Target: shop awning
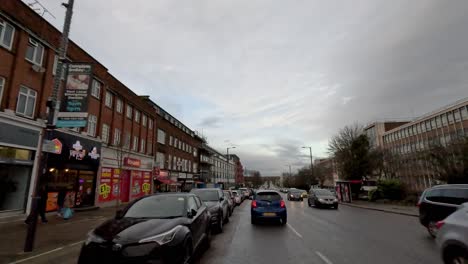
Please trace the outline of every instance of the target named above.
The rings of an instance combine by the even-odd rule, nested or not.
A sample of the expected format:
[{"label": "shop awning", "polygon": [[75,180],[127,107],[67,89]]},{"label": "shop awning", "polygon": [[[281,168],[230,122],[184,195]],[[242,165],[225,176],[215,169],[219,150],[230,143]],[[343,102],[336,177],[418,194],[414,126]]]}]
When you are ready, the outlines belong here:
[{"label": "shop awning", "polygon": [[163,177],[159,176],[161,177],[156,177],[155,179],[160,182],[164,184],[171,185],[177,185],[178,183],[166,177]]}]

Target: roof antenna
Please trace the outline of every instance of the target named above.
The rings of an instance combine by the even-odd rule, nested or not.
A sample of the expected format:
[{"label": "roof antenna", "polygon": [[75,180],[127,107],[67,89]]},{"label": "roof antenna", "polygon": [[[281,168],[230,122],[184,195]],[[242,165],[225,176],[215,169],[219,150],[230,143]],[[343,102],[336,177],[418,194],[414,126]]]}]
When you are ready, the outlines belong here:
[{"label": "roof antenna", "polygon": [[32,2],[28,3],[28,6],[37,13],[44,17],[45,14],[48,14],[55,19],[57,18],[43,5],[37,0],[32,0]]}]

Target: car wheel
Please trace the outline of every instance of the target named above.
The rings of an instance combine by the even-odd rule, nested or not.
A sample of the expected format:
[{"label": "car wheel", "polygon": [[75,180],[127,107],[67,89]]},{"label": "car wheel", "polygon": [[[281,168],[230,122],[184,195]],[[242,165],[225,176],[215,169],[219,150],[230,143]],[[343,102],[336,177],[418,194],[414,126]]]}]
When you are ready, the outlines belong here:
[{"label": "car wheel", "polygon": [[190,239],[186,239],[186,240],[183,247],[183,251],[182,262],[180,262],[184,264],[188,264],[192,263],[193,247],[192,243]]},{"label": "car wheel", "polygon": [[468,252],[462,249],[457,247],[451,248],[450,247],[445,250],[444,251],[443,255],[444,263],[447,264],[467,264],[468,262]]},{"label": "car wheel", "polygon": [[430,221],[427,227],[428,233],[429,233],[431,237],[436,238],[438,229],[437,230],[436,222],[434,221]]}]

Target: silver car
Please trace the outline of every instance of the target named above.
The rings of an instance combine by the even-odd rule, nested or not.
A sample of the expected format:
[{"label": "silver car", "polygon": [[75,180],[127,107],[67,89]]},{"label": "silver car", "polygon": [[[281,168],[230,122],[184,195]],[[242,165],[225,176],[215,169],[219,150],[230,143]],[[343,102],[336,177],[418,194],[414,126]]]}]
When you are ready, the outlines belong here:
[{"label": "silver car", "polygon": [[458,210],[442,221],[437,222],[437,226],[439,229],[436,241],[441,250],[442,257],[445,264],[468,264],[468,203],[463,203]]}]

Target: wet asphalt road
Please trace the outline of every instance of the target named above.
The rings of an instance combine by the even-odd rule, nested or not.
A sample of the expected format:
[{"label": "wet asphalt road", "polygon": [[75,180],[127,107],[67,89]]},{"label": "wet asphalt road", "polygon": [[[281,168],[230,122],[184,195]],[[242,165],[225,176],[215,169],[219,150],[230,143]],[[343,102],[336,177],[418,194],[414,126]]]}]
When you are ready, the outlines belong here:
[{"label": "wet asphalt road", "polygon": [[441,263],[436,245],[419,223],[417,218],[344,206],[340,206],[339,210],[311,208],[307,206],[307,201],[302,202],[286,202],[288,213],[288,224],[284,226],[272,224],[266,225],[250,225],[250,201],[245,201],[241,206],[236,208],[230,222],[225,227],[224,232],[213,237],[211,249],[203,254],[197,263],[209,264],[262,263],[294,263],[341,264],[370,263],[389,264],[402,263],[415,264],[419,263],[424,264]]},{"label": "wet asphalt road", "polygon": [[[236,208],[230,222],[224,226],[224,232],[213,236],[211,248],[200,255],[194,264],[246,264],[250,263],[261,264],[285,263],[298,264],[365,264],[369,263],[388,264],[441,264],[439,254],[434,242],[420,225],[416,217],[405,216],[351,207],[340,206],[339,210],[311,208],[307,206],[307,202],[286,202],[288,213],[288,224],[284,226],[275,224],[259,225],[250,225],[250,201],[246,200],[241,206]],[[81,244],[78,239],[77,243],[71,243],[55,250],[49,254],[37,256],[20,263],[54,263],[67,264],[76,263]],[[98,222],[82,222],[88,226],[96,226]],[[84,239],[86,232],[81,233],[80,239]]]}]

